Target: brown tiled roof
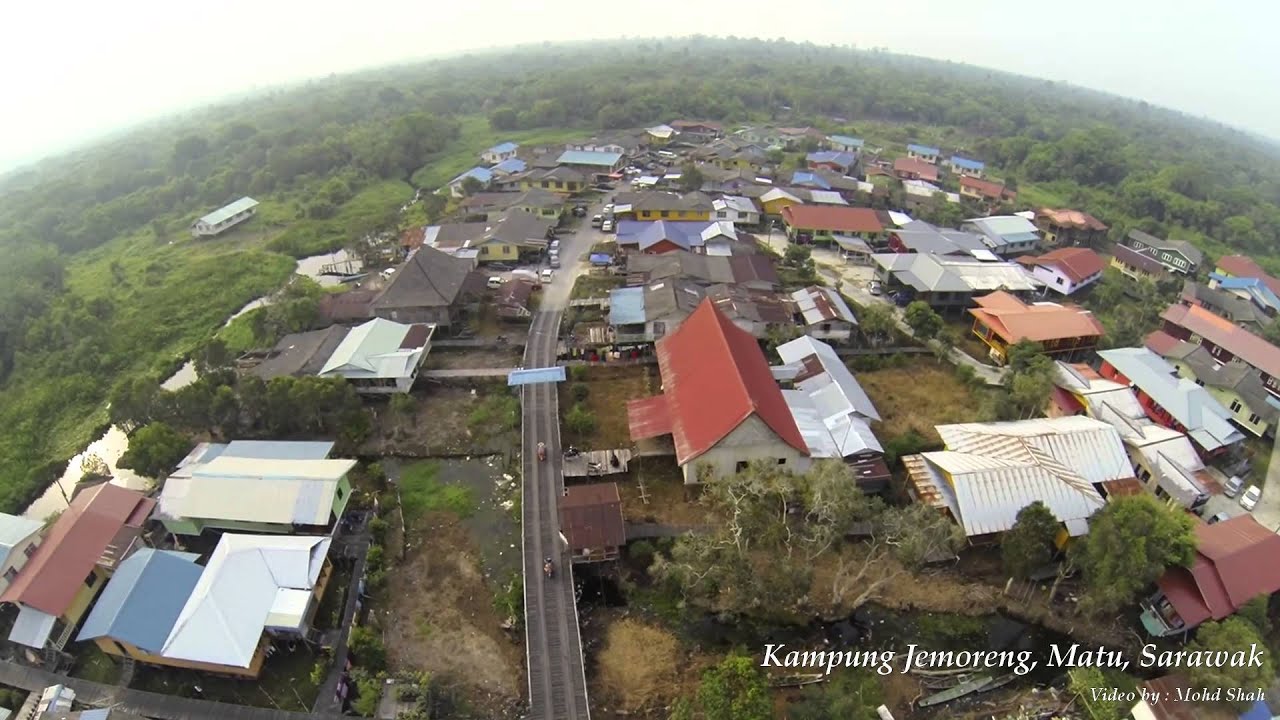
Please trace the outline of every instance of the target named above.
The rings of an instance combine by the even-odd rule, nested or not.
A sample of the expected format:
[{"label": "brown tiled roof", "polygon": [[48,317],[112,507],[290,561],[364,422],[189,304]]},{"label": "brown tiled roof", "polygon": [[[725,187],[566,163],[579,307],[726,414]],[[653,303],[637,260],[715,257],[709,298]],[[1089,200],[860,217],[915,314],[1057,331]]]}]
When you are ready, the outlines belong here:
[{"label": "brown tiled roof", "polygon": [[559,500],[559,513],[561,528],[571,550],[596,549],[619,547],[626,544],[625,527],[617,483],[597,483],[599,484],[565,486],[564,494]]},{"label": "brown tiled roof", "polygon": [[1197,524],[1194,529],[1197,541],[1196,556],[1189,568],[1177,567],[1169,569],[1158,581],[1159,586],[1182,619],[1191,627],[1210,619],[1220,620],[1231,615],[1255,597],[1280,591],[1280,565],[1272,561],[1280,552],[1280,536],[1259,524],[1252,515],[1243,514],[1215,524]]},{"label": "brown tiled roof", "polygon": [[1088,213],[1071,209],[1059,209],[1041,208],[1036,211],[1037,219],[1044,218],[1054,225],[1084,230],[1103,231],[1109,229],[1106,225]]},{"label": "brown tiled roof", "polygon": [[0,602],[20,603],[54,616],[60,616],[67,611],[89,574],[100,561],[111,566],[118,563],[140,531],[157,502],[137,492],[109,483],[103,483],[79,494],[56,520],[26,564],[0,598]]},{"label": "brown tiled roof", "polygon": [[1023,340],[1042,341],[1083,337],[1101,337],[1105,331],[1101,324],[1093,314],[1074,305],[1048,303],[1028,305],[1009,293],[999,291],[973,299],[979,306],[968,311],[1008,343],[1015,343]]},{"label": "brown tiled roof", "polygon": [[1068,247],[1057,249],[1039,256],[1018,258],[1019,263],[1056,268],[1074,283],[1079,283],[1089,277],[1102,272],[1105,267],[1105,263],[1097,253],[1087,248]]},{"label": "brown tiled roof", "polygon": [[885,225],[879,213],[875,209],[839,206],[815,205],[792,205],[782,209],[782,217],[789,226],[803,229],[824,230],[843,233],[879,233],[885,229]]},{"label": "brown tiled roof", "polygon": [[1246,363],[1273,377],[1280,377],[1280,349],[1263,339],[1202,307],[1173,304],[1160,316],[1165,321],[1181,327],[1238,357]]}]

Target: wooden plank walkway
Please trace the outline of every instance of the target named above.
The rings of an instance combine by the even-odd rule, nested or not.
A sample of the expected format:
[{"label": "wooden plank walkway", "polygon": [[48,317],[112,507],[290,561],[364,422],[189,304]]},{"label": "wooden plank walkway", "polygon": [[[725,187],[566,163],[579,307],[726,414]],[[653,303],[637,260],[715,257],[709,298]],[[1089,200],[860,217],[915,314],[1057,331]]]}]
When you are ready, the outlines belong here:
[{"label": "wooden plank walkway", "polygon": [[[584,451],[575,457],[564,457],[563,462],[563,476],[568,477],[596,477],[611,474],[627,472],[632,453],[631,449],[615,449],[613,450],[604,450]],[[617,458],[618,464],[616,468],[612,463],[613,458]],[[592,463],[596,464],[597,468],[591,468]]]}]

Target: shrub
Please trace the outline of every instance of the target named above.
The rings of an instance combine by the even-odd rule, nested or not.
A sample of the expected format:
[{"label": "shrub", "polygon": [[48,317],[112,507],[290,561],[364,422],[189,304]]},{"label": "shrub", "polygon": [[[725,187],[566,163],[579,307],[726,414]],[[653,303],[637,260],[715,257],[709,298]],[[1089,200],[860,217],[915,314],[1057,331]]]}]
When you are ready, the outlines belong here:
[{"label": "shrub", "polygon": [[384,670],[386,665],[386,653],[384,645],[379,634],[366,626],[356,625],[351,630],[348,645],[350,652],[355,656],[357,664],[364,668],[371,674],[375,674]]},{"label": "shrub", "polygon": [[570,410],[565,419],[566,426],[574,433],[580,435],[585,435],[591,433],[596,427],[596,418],[594,414],[588,410],[580,403],[576,403]]},{"label": "shrub", "polygon": [[571,386],[571,394],[574,400],[578,402],[581,402],[586,400],[590,393],[590,389],[588,385],[584,383],[576,383]]}]

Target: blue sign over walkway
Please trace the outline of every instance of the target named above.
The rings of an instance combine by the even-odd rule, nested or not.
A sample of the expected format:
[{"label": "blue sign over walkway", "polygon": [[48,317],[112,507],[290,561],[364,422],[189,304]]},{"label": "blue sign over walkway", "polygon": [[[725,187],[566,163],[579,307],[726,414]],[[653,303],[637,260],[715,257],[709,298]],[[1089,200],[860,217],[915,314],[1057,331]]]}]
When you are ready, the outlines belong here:
[{"label": "blue sign over walkway", "polygon": [[563,382],[567,379],[565,369],[562,365],[553,367],[515,370],[508,375],[508,386],[515,386],[538,383],[557,382]]}]

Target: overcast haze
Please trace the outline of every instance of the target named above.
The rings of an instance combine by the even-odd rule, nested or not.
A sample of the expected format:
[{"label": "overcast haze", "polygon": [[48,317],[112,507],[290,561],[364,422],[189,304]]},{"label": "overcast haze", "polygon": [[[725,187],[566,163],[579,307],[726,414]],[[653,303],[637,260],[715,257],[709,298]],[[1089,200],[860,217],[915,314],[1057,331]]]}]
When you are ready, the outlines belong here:
[{"label": "overcast haze", "polygon": [[[771,38],[854,45],[964,62],[1085,86],[1149,101],[1280,139],[1280,57],[1272,31],[1280,20],[1280,3],[1267,1],[1178,4],[1148,0],[1046,2],[926,0],[898,3],[817,0],[791,5],[751,0],[729,3],[636,5],[586,0],[549,0],[540,3],[488,0],[448,3],[437,0],[364,0],[360,2],[130,0],[108,3],[74,1],[65,3],[10,3],[0,38],[0,67],[5,68],[5,112],[0,118],[0,169],[56,152],[100,134],[235,93],[291,81],[435,55],[530,42],[696,34]],[[662,7],[670,8],[671,25],[664,24]]]}]

